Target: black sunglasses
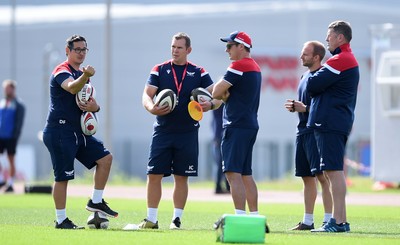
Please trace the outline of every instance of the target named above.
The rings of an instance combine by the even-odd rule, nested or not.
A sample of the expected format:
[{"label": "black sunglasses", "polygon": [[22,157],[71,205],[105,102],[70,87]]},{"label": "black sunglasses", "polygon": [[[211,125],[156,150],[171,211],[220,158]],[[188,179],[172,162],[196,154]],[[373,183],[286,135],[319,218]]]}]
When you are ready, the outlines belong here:
[{"label": "black sunglasses", "polygon": [[226,45],[226,49],[228,49],[228,50],[233,46],[235,45],[236,46],[240,43],[229,43],[227,44]]}]

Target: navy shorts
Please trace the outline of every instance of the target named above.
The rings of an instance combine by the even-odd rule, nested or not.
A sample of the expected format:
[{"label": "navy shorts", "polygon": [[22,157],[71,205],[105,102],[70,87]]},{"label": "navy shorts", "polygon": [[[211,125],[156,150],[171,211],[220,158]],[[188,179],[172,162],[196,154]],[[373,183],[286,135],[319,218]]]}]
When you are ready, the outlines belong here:
[{"label": "navy shorts", "polygon": [[199,153],[198,134],[198,129],[183,133],[173,133],[159,132],[157,131],[153,132],[153,136],[150,148],[149,160],[147,168],[147,174],[162,174],[165,176],[169,176],[172,174],[182,176],[198,176],[198,157]]},{"label": "navy shorts", "polygon": [[75,175],[74,164],[74,159],[79,160],[86,168],[90,169],[97,165],[96,161],[110,154],[110,152],[104,147],[103,143],[94,137],[76,133],[72,131],[63,129],[46,129],[43,135],[43,140],[50,154],[54,171],[55,181],[65,181],[73,179]]},{"label": "navy shorts", "polygon": [[13,138],[9,139],[0,139],[0,153],[3,153],[5,149],[6,150],[8,155],[15,155],[16,151],[17,140]]},{"label": "navy shorts", "polygon": [[229,128],[224,128],[221,148],[222,150],[223,168],[223,172],[234,172],[239,173],[243,175],[252,175],[252,155],[253,147],[255,143],[257,137],[258,129],[235,128],[227,127]]},{"label": "navy shorts", "polygon": [[298,135],[296,138],[296,142],[295,165],[295,176],[302,177],[312,177],[323,172],[320,169],[320,159],[318,149],[316,143],[315,137],[313,133]]},{"label": "navy shorts", "polygon": [[315,139],[319,150],[320,156],[320,169],[323,171],[327,170],[336,171],[341,171],[343,170],[345,150],[346,145],[348,137],[346,135],[334,133],[320,131],[318,130],[314,130]]}]

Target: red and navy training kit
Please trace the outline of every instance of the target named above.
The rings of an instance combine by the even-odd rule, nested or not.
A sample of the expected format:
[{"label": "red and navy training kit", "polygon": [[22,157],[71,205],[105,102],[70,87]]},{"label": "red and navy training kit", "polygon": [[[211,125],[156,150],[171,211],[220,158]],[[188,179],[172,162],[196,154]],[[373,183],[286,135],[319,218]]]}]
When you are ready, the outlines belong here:
[{"label": "red and navy training kit", "polygon": [[199,87],[206,88],[213,84],[211,77],[205,69],[190,62],[184,65],[176,65],[170,60],[154,66],[148,79],[146,86],[152,86],[157,88],[157,94],[164,89],[172,89],[175,93],[177,97],[178,103],[172,112],[163,116],[156,116],[156,120],[154,124],[154,130],[150,150],[147,174],[163,174],[166,176],[173,174],[185,176],[197,176],[198,160],[199,149],[198,148],[198,134],[199,122],[192,119],[189,114],[188,107],[192,90]]},{"label": "red and navy training kit", "polygon": [[309,120],[307,126],[313,128],[317,143],[320,153],[321,161],[320,165],[322,170],[343,170],[343,161],[347,139],[351,131],[353,125],[359,79],[359,68],[358,63],[352,52],[349,44],[343,44],[332,52],[332,57],[328,59],[321,69],[308,79],[307,90],[312,98]]},{"label": "red and navy training kit", "polygon": [[229,66],[223,79],[231,85],[229,89],[230,96],[225,103],[223,118],[223,125],[224,129],[222,142],[223,168],[223,172],[236,172],[245,175],[252,175],[252,152],[254,143],[255,143],[259,127],[258,120],[258,111],[260,98],[261,84],[261,73],[260,68],[256,62],[251,58],[244,58],[234,62]]},{"label": "red and navy training kit", "polygon": [[80,70],[76,70],[66,61],[57,66],[53,71],[50,78],[50,105],[45,127],[43,131],[43,140],[50,153],[55,177],[55,181],[62,181],[74,179],[75,174],[74,165],[74,159],[78,160],[86,167],[90,169],[96,166],[96,161],[111,153],[104,147],[101,141],[92,136],[84,135],[81,128],[80,121],[82,112],[76,103],[75,95],[63,89],[61,85],[65,80],[71,77],[76,80],[84,73]]}]

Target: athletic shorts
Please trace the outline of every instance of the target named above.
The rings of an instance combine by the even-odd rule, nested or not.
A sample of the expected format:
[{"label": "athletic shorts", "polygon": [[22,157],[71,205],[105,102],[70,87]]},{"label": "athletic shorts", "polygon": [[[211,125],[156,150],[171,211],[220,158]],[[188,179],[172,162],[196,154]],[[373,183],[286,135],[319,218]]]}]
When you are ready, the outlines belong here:
[{"label": "athletic shorts", "polygon": [[49,151],[51,158],[56,182],[74,179],[75,174],[74,165],[74,159],[76,159],[82,163],[86,168],[90,169],[97,165],[96,161],[110,154],[110,152],[106,149],[101,141],[92,136],[87,136],[83,134],[79,134],[72,131],[63,129],[63,130],[51,128],[53,129],[46,129],[43,135],[43,141]]},{"label": "athletic shorts", "polygon": [[229,128],[224,128],[221,148],[222,150],[223,168],[223,172],[234,172],[239,173],[243,175],[252,175],[252,155],[253,147],[255,143],[257,137],[258,129],[235,128],[227,127]]},{"label": "athletic shorts", "polygon": [[345,150],[346,145],[348,137],[346,135],[328,132],[318,131],[320,130],[314,130],[314,133],[317,145],[320,155],[320,169],[323,171],[328,170],[337,171],[341,171],[343,170]]},{"label": "athletic shorts", "polygon": [[16,151],[17,140],[13,138],[9,139],[0,139],[0,153],[3,153],[5,149],[6,150],[8,155],[15,155]]},{"label": "athletic shorts", "polygon": [[198,129],[193,131],[182,133],[170,133],[154,131],[150,148],[149,160],[147,168],[147,174],[162,174],[166,177],[172,174],[182,176],[198,176],[198,157],[199,153],[198,134]]},{"label": "athletic shorts", "polygon": [[318,149],[316,143],[315,137],[313,133],[305,134],[296,136],[296,141],[295,164],[295,176],[302,177],[313,177],[317,174],[323,173],[320,169],[320,159]]}]

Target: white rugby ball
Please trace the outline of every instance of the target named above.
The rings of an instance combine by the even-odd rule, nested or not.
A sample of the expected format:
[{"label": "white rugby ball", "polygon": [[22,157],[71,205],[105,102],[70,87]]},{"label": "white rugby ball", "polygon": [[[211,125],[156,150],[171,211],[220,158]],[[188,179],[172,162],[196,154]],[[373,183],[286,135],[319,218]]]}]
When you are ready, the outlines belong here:
[{"label": "white rugby ball", "polygon": [[81,116],[81,127],[82,131],[84,134],[89,136],[95,134],[97,130],[98,124],[97,117],[96,119],[95,113],[91,112],[83,112]]},{"label": "white rugby ball", "polygon": [[168,105],[168,106],[170,109],[170,111],[173,111],[176,105],[177,101],[176,94],[170,89],[162,89],[164,90],[160,91],[156,97],[155,102],[155,104],[157,104],[160,106]]},{"label": "white rugby ball", "polygon": [[76,102],[78,105],[80,101],[81,102],[83,103],[89,100],[90,96],[91,97],[95,98],[96,93],[95,90],[94,85],[93,87],[90,83],[86,83],[82,88],[76,95]]},{"label": "white rugby ball", "polygon": [[198,101],[196,102],[211,101],[213,99],[212,96],[208,90],[204,88],[200,87],[192,90],[190,99],[193,100]]},{"label": "white rugby ball", "polygon": [[92,229],[107,229],[109,225],[109,221],[107,218],[107,216],[99,212],[94,212],[88,217],[87,222],[88,227]]}]

